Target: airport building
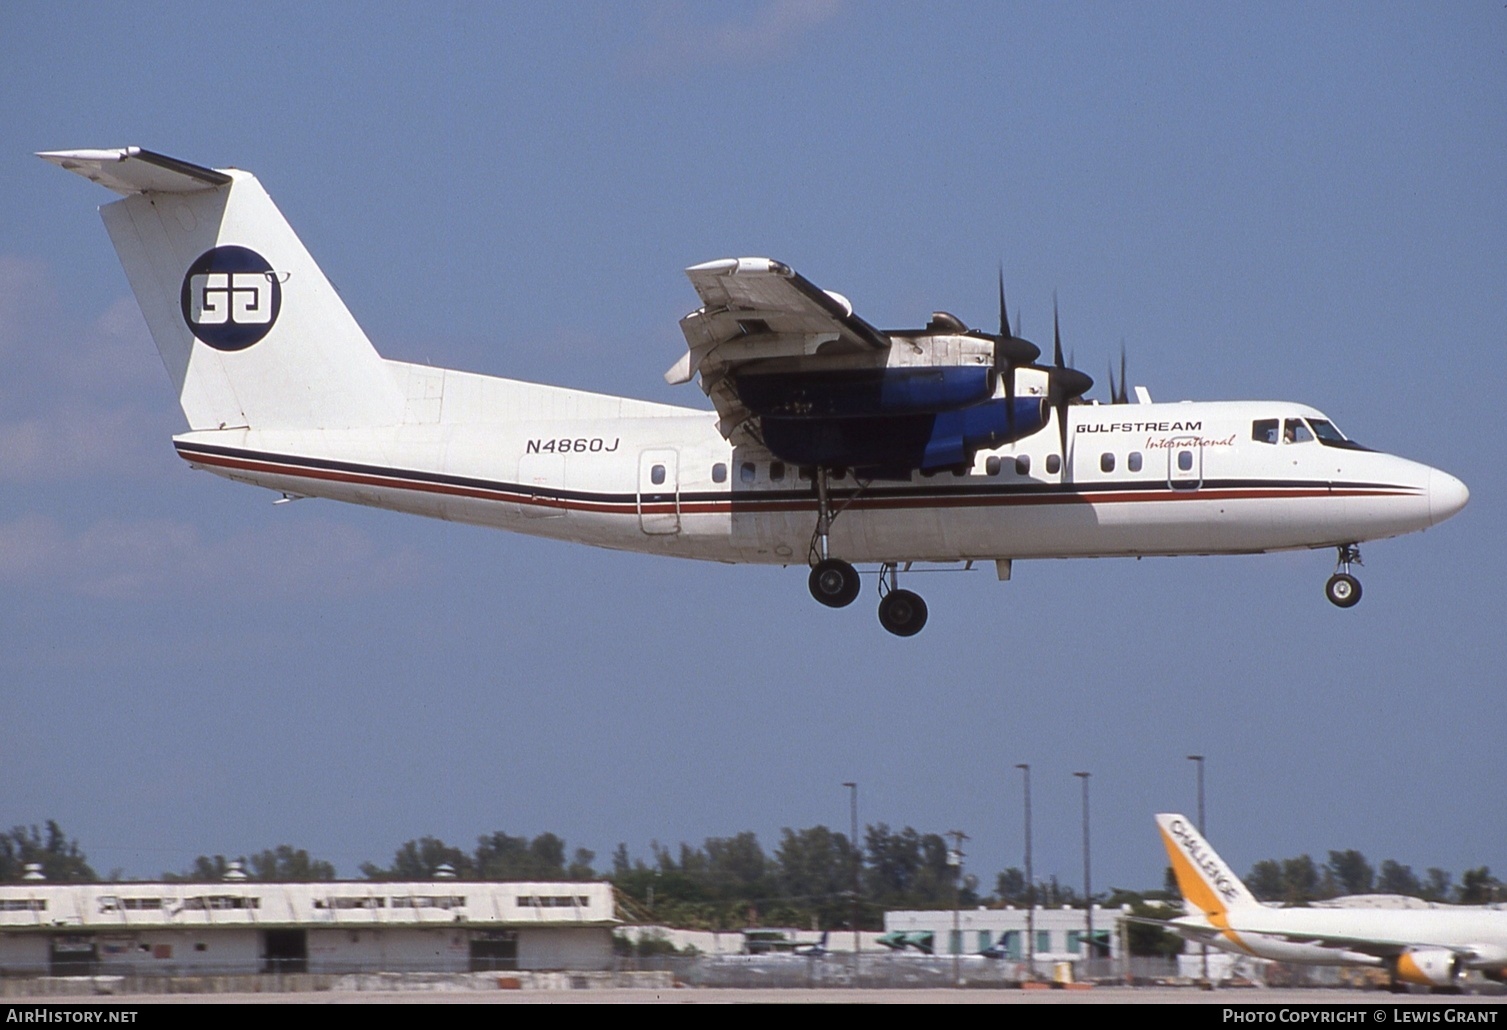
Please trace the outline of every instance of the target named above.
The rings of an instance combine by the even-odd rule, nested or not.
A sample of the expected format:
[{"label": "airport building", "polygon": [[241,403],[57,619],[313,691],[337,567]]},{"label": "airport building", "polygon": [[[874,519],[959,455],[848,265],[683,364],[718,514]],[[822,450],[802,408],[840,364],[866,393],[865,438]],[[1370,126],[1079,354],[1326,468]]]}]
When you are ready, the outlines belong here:
[{"label": "airport building", "polygon": [[352,972],[375,971],[607,970],[613,964],[612,933],[618,922],[611,885],[597,882],[479,882],[450,879],[421,882],[264,883],[245,880],[208,883],[0,884],[0,975],[161,975]]},{"label": "airport building", "polygon": [[1038,961],[1078,961],[1086,958],[1118,960],[1123,950],[1118,920],[1128,909],[1093,907],[1093,933],[1096,944],[1091,957],[1085,945],[1087,930],[1084,909],[1037,907],[1031,920],[1028,910],[1011,907],[962,909],[955,914],[953,910],[920,911],[906,910],[887,911],[884,916],[885,933],[879,942],[898,950],[931,951],[934,955],[973,954],[998,946],[1002,958],[1023,961],[1030,957],[1029,933],[1035,933],[1034,954]]}]

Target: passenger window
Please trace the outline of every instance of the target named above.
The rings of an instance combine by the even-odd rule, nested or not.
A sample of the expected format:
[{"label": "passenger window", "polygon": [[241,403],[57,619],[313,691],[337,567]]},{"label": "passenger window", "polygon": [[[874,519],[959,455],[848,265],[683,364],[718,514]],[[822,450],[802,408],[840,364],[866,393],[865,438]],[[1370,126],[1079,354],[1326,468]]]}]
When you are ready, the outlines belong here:
[{"label": "passenger window", "polygon": [[1142,470],[1142,456],[1141,452],[1131,452],[1128,457],[1127,462],[1127,467],[1130,472],[1137,473]]},{"label": "passenger window", "polygon": [[1020,455],[1015,460],[1015,470],[1017,475],[1022,476],[1029,476],[1031,467],[1031,460],[1029,455]]},{"label": "passenger window", "polygon": [[769,473],[771,481],[782,481],[785,475],[785,466],[783,462],[771,462]]},{"label": "passenger window", "polygon": [[1178,453],[1177,462],[1178,469],[1185,472],[1193,470],[1193,456],[1191,451],[1184,450]]},{"label": "passenger window", "polygon": [[1253,421],[1252,439],[1257,442],[1272,444],[1278,443],[1278,419],[1266,419]]},{"label": "passenger window", "polygon": [[997,456],[991,456],[986,459],[986,474],[990,476],[995,476],[999,475],[1001,468],[1001,459]]},{"label": "passenger window", "polygon": [[724,483],[727,479],[727,464],[718,462],[713,464],[712,471],[712,479],[714,483]]},{"label": "passenger window", "polygon": [[797,477],[800,481],[807,482],[811,481],[813,477],[812,470],[808,467],[803,466],[798,468]]},{"label": "passenger window", "polygon": [[756,479],[756,466],[751,462],[743,462],[740,466],[740,478],[743,483],[748,484],[754,483]]},{"label": "passenger window", "polygon": [[1116,462],[1114,454],[1106,452],[1102,454],[1100,464],[1101,472],[1110,473],[1114,471]]},{"label": "passenger window", "polygon": [[654,485],[660,485],[664,484],[666,477],[665,465],[657,464],[651,468],[651,480]]},{"label": "passenger window", "polygon": [[1302,419],[1287,419],[1284,428],[1284,440],[1288,443],[1299,443],[1311,441],[1314,437]]},{"label": "passenger window", "polygon": [[1061,461],[1060,456],[1054,454],[1047,456],[1046,463],[1046,470],[1048,474],[1057,474],[1061,468]]}]

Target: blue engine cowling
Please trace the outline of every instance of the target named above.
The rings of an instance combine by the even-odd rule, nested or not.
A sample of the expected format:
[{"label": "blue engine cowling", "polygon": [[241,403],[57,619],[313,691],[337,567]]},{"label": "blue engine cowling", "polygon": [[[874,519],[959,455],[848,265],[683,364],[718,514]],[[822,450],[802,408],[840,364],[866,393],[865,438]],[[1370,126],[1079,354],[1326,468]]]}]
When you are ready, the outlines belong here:
[{"label": "blue engine cowling", "polygon": [[961,410],[988,400],[994,392],[994,370],[984,366],[929,366],[910,368],[846,369],[815,372],[745,372],[735,378],[739,398],[750,411],[759,416],[811,419],[850,418],[928,414]]},{"label": "blue engine cowling", "polygon": [[1007,400],[990,400],[956,410],[863,417],[794,417],[771,415],[761,419],[765,444],[776,457],[790,464],[904,472],[952,468],[971,464],[978,450],[995,447],[1033,435],[1046,425],[1051,411],[1043,398],[1015,398],[1012,419]]}]

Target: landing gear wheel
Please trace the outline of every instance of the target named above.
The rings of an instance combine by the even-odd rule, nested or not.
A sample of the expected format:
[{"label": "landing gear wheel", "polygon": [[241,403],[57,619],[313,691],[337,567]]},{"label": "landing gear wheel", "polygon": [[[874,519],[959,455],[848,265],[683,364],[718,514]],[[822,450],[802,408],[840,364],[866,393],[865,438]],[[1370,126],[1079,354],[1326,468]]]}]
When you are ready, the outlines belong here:
[{"label": "landing gear wheel", "polygon": [[925,602],[919,595],[905,589],[893,589],[884,596],[879,605],[878,614],[882,626],[891,633],[903,637],[910,637],[920,632],[927,622],[928,612]]},{"label": "landing gear wheel", "polygon": [[834,608],[846,607],[856,599],[860,591],[859,575],[854,567],[846,561],[828,558],[819,562],[812,568],[808,581],[808,586],[813,597],[822,604]]},{"label": "landing gear wheel", "polygon": [[1361,585],[1357,579],[1348,573],[1337,573],[1328,580],[1325,587],[1325,593],[1329,601],[1336,606],[1342,608],[1351,608],[1360,601],[1362,593]]}]

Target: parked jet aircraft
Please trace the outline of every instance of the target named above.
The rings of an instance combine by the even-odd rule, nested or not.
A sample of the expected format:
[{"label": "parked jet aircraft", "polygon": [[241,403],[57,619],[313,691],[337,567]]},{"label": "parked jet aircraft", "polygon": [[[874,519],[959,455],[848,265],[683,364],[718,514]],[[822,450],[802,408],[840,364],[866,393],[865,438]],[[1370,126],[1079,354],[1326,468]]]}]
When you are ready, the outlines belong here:
[{"label": "parked jet aircraft", "polygon": [[796,956],[807,957],[821,957],[829,954],[828,946],[829,931],[824,930],[817,942],[796,945],[790,953]]},{"label": "parked jet aircraft", "polygon": [[39,154],[124,196],[100,210],[191,427],[173,443],[190,465],[297,498],[317,496],[613,548],[716,561],[809,565],[812,596],[831,608],[851,604],[861,589],[854,563],[878,564],[879,620],[893,634],[913,636],[928,619],[925,602],[897,580],[915,562],[994,563],[1002,580],[1022,558],[1244,553],[1333,547],[1339,558],[1326,595],[1342,608],[1360,600],[1358,542],[1421,530],[1461,510],[1469,495],[1460,480],[1421,464],[1357,446],[1316,409],[1285,402],[1153,404],[1142,388],[1130,406],[1123,371],[1107,406],[1082,401],[1093,380],[1065,364],[1054,315],[1053,362],[1009,326],[1001,278],[999,331],[971,329],[955,316],[936,311],[924,328],[881,331],[856,315],[850,303],[769,258],[737,258],[698,264],[686,270],[703,304],[680,322],[689,349],[665,377],[676,384],[698,377],[716,413],[381,359],[254,175],[234,169],[212,170],[133,147]]},{"label": "parked jet aircraft", "polygon": [[1165,924],[1183,937],[1236,953],[1293,963],[1386,967],[1396,987],[1408,983],[1440,987],[1454,986],[1462,969],[1479,969],[1492,980],[1507,980],[1507,909],[1490,906],[1445,906],[1426,908],[1282,908],[1261,904],[1184,816],[1176,814],[1160,814],[1155,818],[1189,914]]}]

